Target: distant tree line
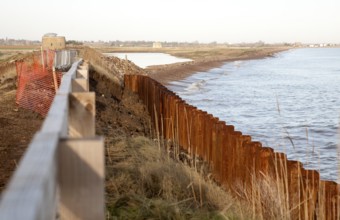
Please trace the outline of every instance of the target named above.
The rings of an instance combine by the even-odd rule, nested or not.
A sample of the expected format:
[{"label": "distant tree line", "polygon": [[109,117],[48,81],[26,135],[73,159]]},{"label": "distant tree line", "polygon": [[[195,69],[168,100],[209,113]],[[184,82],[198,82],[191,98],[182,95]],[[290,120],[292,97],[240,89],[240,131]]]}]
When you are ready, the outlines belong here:
[{"label": "distant tree line", "polygon": [[[224,42],[222,43],[214,41],[206,43],[202,43],[196,40],[197,41],[187,42],[163,41],[159,41],[162,45],[162,47],[207,47],[205,46],[214,47],[234,47],[232,46],[241,47],[255,47],[278,46],[289,46],[293,47],[310,46],[309,44],[304,44],[299,42],[291,43],[284,42],[280,43],[272,44],[264,42],[265,41],[249,42],[232,43]],[[78,46],[85,45],[93,45],[97,46],[97,45],[109,47],[152,47],[155,41],[147,41],[143,40],[139,41],[121,41],[123,40],[105,41],[101,40],[97,41],[87,41],[67,40],[66,43],[68,45]],[[7,39],[9,38],[1,39],[0,37],[0,45],[39,45],[42,43],[39,41],[33,41],[21,39]],[[321,44],[324,46],[340,46],[339,44]],[[316,44],[315,47],[321,46]]]},{"label": "distant tree line", "polygon": [[[284,42],[280,43],[272,44],[265,43],[264,41],[260,41],[249,43],[246,42],[236,43],[231,44],[227,42],[223,43],[220,43],[215,41],[207,43],[202,43],[198,41],[188,42],[175,42],[162,41],[158,42],[161,43],[163,47],[207,47],[205,46],[214,47],[221,47],[219,46],[227,47],[231,47],[235,46],[240,47],[255,47],[278,46],[302,46],[302,43],[288,43]],[[98,45],[110,47],[152,47],[154,41],[126,41],[117,40],[113,41],[83,41],[84,45]]]},{"label": "distant tree line", "polygon": [[83,42],[74,40],[69,40],[65,42],[67,43],[65,44],[70,45],[83,45]]},{"label": "distant tree line", "polygon": [[41,43],[38,41],[34,41],[22,39],[11,39],[7,38],[3,39],[0,38],[0,45],[36,45]]}]

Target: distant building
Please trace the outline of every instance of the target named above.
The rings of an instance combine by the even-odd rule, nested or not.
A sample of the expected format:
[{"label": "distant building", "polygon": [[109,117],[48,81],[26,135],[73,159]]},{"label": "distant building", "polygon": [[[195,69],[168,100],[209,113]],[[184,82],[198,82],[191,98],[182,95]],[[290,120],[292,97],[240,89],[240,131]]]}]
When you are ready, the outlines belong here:
[{"label": "distant building", "polygon": [[295,47],[302,47],[304,45],[300,42],[296,42],[292,45]]},{"label": "distant building", "polygon": [[64,36],[57,36],[57,34],[53,33],[46,33],[42,38],[42,45],[43,49],[58,50],[60,50],[65,49],[66,45],[66,41]]},{"label": "distant building", "polygon": [[162,48],[162,44],[159,42],[154,42],[153,44],[153,48]]}]

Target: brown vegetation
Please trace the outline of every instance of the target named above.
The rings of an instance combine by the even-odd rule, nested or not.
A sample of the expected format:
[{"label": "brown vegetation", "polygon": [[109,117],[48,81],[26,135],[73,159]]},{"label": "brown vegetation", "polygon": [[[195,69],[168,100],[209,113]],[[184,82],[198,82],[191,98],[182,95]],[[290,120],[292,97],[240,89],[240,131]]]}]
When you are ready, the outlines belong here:
[{"label": "brown vegetation", "polygon": [[[297,208],[290,209],[286,194],[288,185],[266,177],[259,179],[253,177],[251,187],[245,187],[241,184],[236,184],[232,187],[233,193],[228,189],[222,189],[212,180],[210,170],[204,167],[196,168],[187,165],[174,157],[174,153],[158,146],[163,146],[161,139],[151,140],[151,120],[145,107],[136,95],[124,89],[121,84],[120,74],[132,73],[145,74],[143,70],[128,62],[117,58],[107,58],[94,51],[86,55],[92,65],[91,74],[91,90],[96,92],[96,128],[98,135],[105,135],[107,215],[108,219],[241,219],[294,219],[300,216],[292,216]],[[39,129],[42,119],[37,114],[17,108],[15,102],[15,83],[14,79],[9,78],[5,81],[0,82],[0,141],[0,170],[0,191],[15,168],[17,162],[25,150],[35,131]],[[305,217],[312,218],[317,217],[321,219],[325,217],[320,206],[315,217],[306,212]],[[192,66],[175,77],[183,77],[185,72],[189,73],[195,65],[196,61],[186,67]],[[172,72],[169,65],[159,77],[164,77],[163,82],[172,79],[166,77],[166,71]],[[212,64],[221,62],[210,57],[208,63]],[[244,51],[240,51],[239,56],[250,56]],[[181,71],[174,66],[172,70]],[[303,203],[309,198],[302,198]],[[196,57],[201,56],[193,52]],[[258,53],[253,51],[248,53]]]},{"label": "brown vegetation", "polygon": [[[34,48],[22,46],[2,46],[4,45],[0,46],[0,64],[4,63],[13,62],[26,56],[26,54],[32,52]],[[37,48],[35,48],[35,49],[39,49]]]},{"label": "brown vegetation", "polygon": [[182,79],[196,72],[206,71],[212,68],[220,66],[224,63],[238,60],[259,59],[272,56],[276,53],[284,51],[289,49],[288,47],[280,48],[265,48],[259,47],[261,48],[201,48],[192,50],[185,50],[169,51],[170,54],[178,57],[182,57],[189,58],[193,60],[192,62],[179,63],[164,65],[147,67],[150,76],[158,81],[163,84],[167,84],[168,82]]},{"label": "brown vegetation", "polygon": [[108,219],[155,219],[209,219],[240,218],[241,215],[247,220],[250,216],[250,207],[245,203],[243,204],[236,200],[218,186],[211,180],[202,176],[192,168],[180,162],[174,160],[162,149],[158,148],[156,143],[144,137],[140,137],[129,138],[107,146],[107,201]]},{"label": "brown vegetation", "polygon": [[16,167],[22,155],[23,155],[35,132],[40,128],[43,118],[36,113],[24,109],[18,108],[15,102],[16,90],[15,81],[13,78],[9,78],[4,82],[0,84],[0,192],[2,191]]},{"label": "brown vegetation", "polygon": [[103,47],[99,49],[102,52],[108,53],[109,52],[121,52],[150,53],[154,52],[167,53],[177,57],[182,57],[194,60],[190,62],[176,63],[172,64],[147,67],[146,71],[148,75],[163,84],[166,84],[171,81],[182,79],[196,72],[209,70],[209,69],[223,65],[223,63],[237,60],[258,59],[272,56],[276,53],[291,49],[291,47],[221,47],[223,46],[213,47],[201,46],[203,47],[169,47],[161,48],[139,47]]},{"label": "brown vegetation", "polygon": [[9,179],[16,168],[22,155],[23,155],[35,132],[39,129],[43,119],[36,113],[18,108],[15,102],[16,92],[16,71],[15,60],[22,59],[28,59],[29,55],[11,51],[12,52],[6,54],[11,54],[7,58],[0,61],[0,192],[3,190]]},{"label": "brown vegetation", "polygon": [[[209,218],[218,216],[222,217],[224,213],[219,213],[225,209],[229,216],[236,215],[243,206],[233,202],[232,198],[211,180],[205,180],[193,169],[171,159],[163,149],[158,148],[156,142],[150,139],[151,129],[150,118],[145,107],[135,94],[125,90],[120,100],[112,99],[109,87],[103,86],[102,81],[108,80],[92,69],[91,74],[91,90],[96,91],[96,105],[97,109],[96,124],[97,135],[105,135],[106,163],[106,185],[108,220],[117,217],[121,219],[136,219],[155,218],[168,219]],[[245,211],[240,212],[245,215]]]}]

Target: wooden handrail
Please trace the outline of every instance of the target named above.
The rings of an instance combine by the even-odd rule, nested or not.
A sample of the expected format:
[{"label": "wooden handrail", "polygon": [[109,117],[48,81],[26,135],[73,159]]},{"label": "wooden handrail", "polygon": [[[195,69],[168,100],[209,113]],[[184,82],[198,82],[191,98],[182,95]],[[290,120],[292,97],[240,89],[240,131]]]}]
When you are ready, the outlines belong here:
[{"label": "wooden handrail", "polygon": [[54,219],[58,216],[62,219],[104,219],[104,142],[103,138],[95,136],[95,96],[93,92],[89,92],[88,79],[89,64],[80,60],[73,64],[69,71],[63,76],[61,84],[40,130],[36,133],[11,180],[2,195],[0,202],[0,219],[20,219],[37,220]]}]

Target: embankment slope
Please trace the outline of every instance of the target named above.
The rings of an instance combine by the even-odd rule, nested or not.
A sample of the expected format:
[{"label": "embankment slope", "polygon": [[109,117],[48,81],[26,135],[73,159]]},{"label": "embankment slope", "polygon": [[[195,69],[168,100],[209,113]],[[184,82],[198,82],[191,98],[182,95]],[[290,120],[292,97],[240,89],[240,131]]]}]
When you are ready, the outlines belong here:
[{"label": "embankment slope", "polygon": [[24,55],[23,54],[13,55],[10,61],[0,63],[0,192],[2,191],[9,180],[10,177],[14,171],[32,138],[35,132],[40,128],[43,118],[36,113],[23,109],[18,108],[15,102],[16,92],[16,67],[13,59],[29,59],[29,54]]}]

